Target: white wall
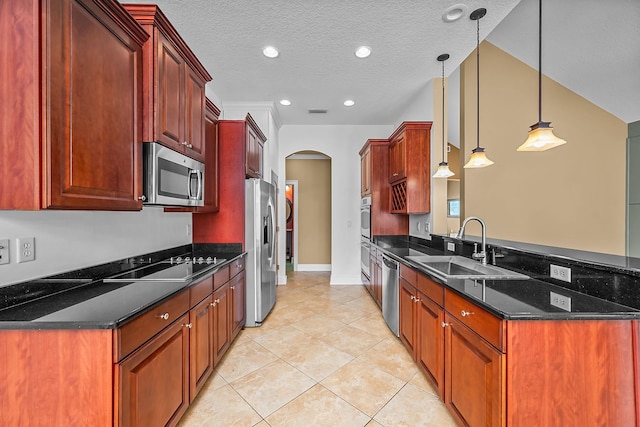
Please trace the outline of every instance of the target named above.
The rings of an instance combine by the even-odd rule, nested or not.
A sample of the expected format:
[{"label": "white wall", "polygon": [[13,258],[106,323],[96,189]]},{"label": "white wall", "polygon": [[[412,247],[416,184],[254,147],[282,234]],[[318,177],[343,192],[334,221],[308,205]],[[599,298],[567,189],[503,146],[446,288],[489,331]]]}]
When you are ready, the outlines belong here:
[{"label": "white wall", "polygon": [[[191,243],[191,213],[164,213],[162,207],[145,207],[141,212],[68,211],[0,211],[0,239],[11,239],[11,263],[7,265],[0,265],[0,286],[52,275],[128,257],[170,248]],[[15,239],[22,237],[35,237],[36,251],[36,259],[32,262],[16,264]]]},{"label": "white wall", "polygon": [[[332,268],[330,284],[361,284],[360,275],[360,163],[359,150],[369,138],[387,138],[395,128],[391,125],[370,126],[342,125],[285,125],[280,128],[279,139],[280,188],[284,188],[285,180],[285,157],[301,150],[314,150],[330,156],[332,160],[332,215],[331,256]],[[278,199],[280,206],[280,242],[285,242],[286,236],[284,224],[284,191]],[[278,256],[280,265],[285,265],[285,254],[284,245],[281,245]],[[278,280],[281,284],[286,283],[286,272],[281,268]]]}]

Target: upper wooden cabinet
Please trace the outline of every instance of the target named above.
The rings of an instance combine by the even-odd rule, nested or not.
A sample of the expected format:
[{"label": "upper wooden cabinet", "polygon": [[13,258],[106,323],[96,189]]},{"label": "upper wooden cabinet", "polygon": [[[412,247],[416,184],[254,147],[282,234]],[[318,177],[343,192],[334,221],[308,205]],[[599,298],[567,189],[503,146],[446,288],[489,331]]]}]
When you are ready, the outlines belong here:
[{"label": "upper wooden cabinet", "polygon": [[371,196],[371,235],[389,235],[408,234],[408,215],[392,215],[389,203],[391,187],[388,180],[389,162],[389,141],[385,139],[369,139],[360,150],[361,162],[361,196]]},{"label": "upper wooden cabinet", "polygon": [[249,178],[262,178],[263,174],[263,157],[264,145],[266,138],[257,125],[252,117],[248,114],[246,117],[246,146],[245,153],[246,157],[245,162],[246,176]]},{"label": "upper wooden cabinet", "polygon": [[431,122],[403,122],[389,138],[389,183],[391,184],[390,209],[392,213],[418,214],[430,212],[430,138]]},{"label": "upper wooden cabinet", "polygon": [[141,97],[142,53],[141,48],[148,36],[116,0],[60,0],[55,2],[17,1],[3,2],[0,17],[0,49],[3,65],[0,70],[0,98],[6,108],[0,119],[0,209],[77,209],[140,210],[143,203],[137,198],[142,195],[141,132],[142,110]]},{"label": "upper wooden cabinet", "polygon": [[144,69],[143,78],[144,98],[143,109],[144,113],[143,134],[144,141],[156,141],[168,147],[201,161],[206,160],[203,151],[205,136],[205,85],[211,77],[168,20],[157,5],[129,4],[123,5],[151,36],[143,47]]}]

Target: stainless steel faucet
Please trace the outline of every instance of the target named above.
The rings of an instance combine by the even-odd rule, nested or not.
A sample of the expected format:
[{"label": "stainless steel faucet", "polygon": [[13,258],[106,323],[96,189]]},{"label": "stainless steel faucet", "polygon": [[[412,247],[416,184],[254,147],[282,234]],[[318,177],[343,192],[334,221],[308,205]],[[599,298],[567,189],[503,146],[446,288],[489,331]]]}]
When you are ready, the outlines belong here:
[{"label": "stainless steel faucet", "polygon": [[456,237],[460,239],[463,237],[465,231],[465,227],[468,222],[472,220],[476,220],[480,223],[482,232],[481,237],[481,251],[479,253],[474,250],[472,257],[474,259],[480,260],[482,264],[487,264],[486,241],[486,226],[483,220],[478,217],[472,216],[465,218],[458,232]]}]

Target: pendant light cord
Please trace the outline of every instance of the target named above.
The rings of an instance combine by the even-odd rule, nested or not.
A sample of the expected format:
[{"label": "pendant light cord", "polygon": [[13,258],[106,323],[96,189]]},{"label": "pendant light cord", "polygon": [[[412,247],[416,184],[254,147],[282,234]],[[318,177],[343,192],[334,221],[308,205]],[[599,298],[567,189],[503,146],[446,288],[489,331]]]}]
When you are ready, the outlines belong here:
[{"label": "pendant light cord", "polygon": [[479,22],[480,18],[476,19],[477,25],[477,50],[476,48],[477,66],[477,147],[475,148],[479,148],[480,118],[479,108],[480,102],[480,78],[479,55]]},{"label": "pendant light cord", "polygon": [[445,132],[445,95],[444,72],[444,59],[442,62],[442,161],[444,164],[445,160],[445,140],[444,136]]},{"label": "pendant light cord", "polygon": [[538,110],[539,116],[539,123],[542,122],[542,0],[539,0],[539,59],[539,74],[538,78],[539,88],[539,106]]}]

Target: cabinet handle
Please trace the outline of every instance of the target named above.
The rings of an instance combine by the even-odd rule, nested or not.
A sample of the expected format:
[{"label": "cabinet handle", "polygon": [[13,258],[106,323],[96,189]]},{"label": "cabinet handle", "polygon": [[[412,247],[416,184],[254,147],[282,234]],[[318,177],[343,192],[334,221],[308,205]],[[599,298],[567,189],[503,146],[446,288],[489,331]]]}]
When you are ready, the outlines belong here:
[{"label": "cabinet handle", "polygon": [[231,290],[235,290],[235,286],[231,286],[230,288]]},{"label": "cabinet handle", "polygon": [[442,322],[441,321],[441,326],[444,328],[451,325],[450,323]]},{"label": "cabinet handle", "polygon": [[461,310],[461,315],[464,317],[469,316],[475,313],[472,312],[469,312],[464,310]]},{"label": "cabinet handle", "polygon": [[142,195],[138,197],[138,200],[140,200],[144,202],[145,200],[146,202],[146,196],[144,195]]},{"label": "cabinet handle", "polygon": [[215,301],[211,303],[210,302],[210,306],[215,307],[216,306],[216,302]]},{"label": "cabinet handle", "polygon": [[188,324],[184,324],[181,326],[191,329],[193,325],[192,323],[186,323]]},{"label": "cabinet handle", "polygon": [[160,319],[167,320],[169,319],[169,314],[168,312],[158,316]]},{"label": "cabinet handle", "polygon": [[193,148],[193,145],[189,143],[186,141],[185,141],[181,143],[182,145],[187,147],[188,148]]}]

